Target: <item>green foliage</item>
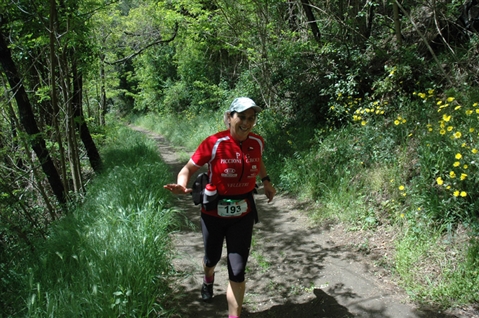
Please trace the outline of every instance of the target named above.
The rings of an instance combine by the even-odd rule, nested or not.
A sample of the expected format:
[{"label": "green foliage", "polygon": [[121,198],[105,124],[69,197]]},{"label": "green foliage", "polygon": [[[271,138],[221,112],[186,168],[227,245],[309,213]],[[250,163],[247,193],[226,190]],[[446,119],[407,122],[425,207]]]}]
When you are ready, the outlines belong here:
[{"label": "green foliage", "polygon": [[154,315],[169,315],[164,306],[169,292],[168,278],[172,269],[170,263],[172,255],[169,233],[176,228],[179,222],[175,212],[168,207],[169,195],[162,187],[171,177],[165,164],[160,161],[154,142],[139,133],[135,133],[126,128],[120,128],[118,132],[110,131],[108,143],[102,151],[105,165],[105,171],[89,185],[85,203],[80,205],[69,215],[52,226],[47,240],[36,242],[35,253],[27,255],[28,262],[15,264],[23,266],[10,269],[11,273],[20,275],[16,307],[17,311],[28,317],[63,316],[91,316],[100,317],[127,316],[144,317]]},{"label": "green foliage", "polygon": [[[171,105],[175,108],[166,108],[172,103],[165,101],[169,98],[164,96],[170,93],[172,97],[175,94],[182,93],[179,98],[178,102],[182,108],[187,107],[188,103],[182,103],[181,98],[187,98],[187,92],[183,90],[179,91],[170,91],[169,87],[174,84],[178,80],[176,68],[173,62],[175,48],[169,45],[160,46],[153,54],[145,54],[141,56],[136,60],[137,66],[136,65],[137,72],[138,86],[140,90],[138,96],[135,100],[135,111],[145,112],[152,111],[159,111],[174,112],[179,108],[175,105]],[[161,104],[161,110],[159,108]]]},{"label": "green foliage", "polygon": [[444,240],[442,233],[425,232],[406,236],[398,242],[396,262],[396,269],[401,278],[401,282],[413,299],[421,303],[438,305],[444,308],[465,304],[477,303],[479,292],[478,282],[479,274],[477,266],[479,259],[478,248],[479,244],[476,238],[468,242],[457,242],[460,237],[456,238],[450,236]]}]

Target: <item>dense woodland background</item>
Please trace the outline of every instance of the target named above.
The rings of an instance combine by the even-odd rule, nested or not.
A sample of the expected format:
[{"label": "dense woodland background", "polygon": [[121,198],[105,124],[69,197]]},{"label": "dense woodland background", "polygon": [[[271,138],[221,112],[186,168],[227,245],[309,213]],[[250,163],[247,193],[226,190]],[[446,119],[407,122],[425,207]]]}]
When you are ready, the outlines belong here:
[{"label": "dense woodland background", "polygon": [[[340,214],[345,210],[361,211],[352,222],[354,229],[371,230],[385,223],[399,227],[405,236],[397,245],[397,259],[385,260],[417,301],[432,302],[444,307],[469,305],[479,302],[479,213],[479,137],[479,5],[477,1],[351,0],[347,1],[221,0],[210,1],[92,0],[2,0],[0,4],[0,77],[3,93],[0,97],[0,226],[2,295],[10,294],[19,281],[36,280],[19,270],[34,261],[39,242],[50,240],[52,226],[76,211],[88,198],[89,183],[108,171],[101,149],[112,141],[111,126],[119,122],[149,118],[169,124],[168,132],[186,122],[194,135],[199,122],[218,118],[236,96],[250,96],[264,109],[257,127],[269,143],[266,158],[271,174],[280,190],[290,192],[314,202],[331,202],[332,197],[344,198],[337,209],[318,203],[317,220],[326,215],[344,221]],[[426,279],[419,282],[405,270],[424,262],[424,251],[446,237],[457,237],[461,232],[461,245],[444,268],[445,281],[461,282],[437,292]],[[0,298],[0,305],[9,316],[29,309],[29,315],[39,314],[28,299],[34,284],[25,287],[25,294]],[[401,252],[428,240],[416,256],[402,256]],[[212,132],[220,128],[211,120]],[[360,199],[360,207],[350,205]],[[36,295],[42,295],[37,284]]]}]

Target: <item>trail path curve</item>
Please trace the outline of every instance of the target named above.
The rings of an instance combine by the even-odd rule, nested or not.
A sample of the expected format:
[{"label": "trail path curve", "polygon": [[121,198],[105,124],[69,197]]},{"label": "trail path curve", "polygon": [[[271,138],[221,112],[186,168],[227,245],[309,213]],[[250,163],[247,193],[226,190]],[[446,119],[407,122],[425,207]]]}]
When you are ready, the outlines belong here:
[{"label": "trail path curve", "polygon": [[[443,313],[430,308],[420,308],[409,302],[406,294],[393,283],[387,270],[380,266],[381,248],[382,242],[370,242],[376,238],[369,238],[369,250],[366,254],[358,242],[362,242],[361,233],[348,233],[339,226],[328,224],[321,226],[313,225],[306,216],[307,205],[285,195],[277,195],[272,203],[268,203],[260,188],[256,198],[259,209],[260,223],[256,224],[247,272],[246,292],[242,318],[260,318],[265,317],[288,318],[317,317],[341,318],[346,317],[397,318],[409,317],[416,318],[472,318],[473,316],[454,313]],[[173,302],[179,305],[180,311],[178,317],[210,318],[227,317],[226,293],[227,273],[224,249],[222,260],[216,268],[214,289],[216,294],[211,303],[201,301],[199,290],[202,280],[202,266],[203,246],[199,221],[199,208],[193,204],[190,196],[178,196],[176,206],[195,227],[185,228],[174,234],[173,240],[177,253],[173,264],[178,273]],[[175,177],[185,162],[180,162],[177,155],[178,149],[173,147],[161,136],[138,127],[130,126],[134,129],[146,133],[158,143],[159,151],[164,161],[170,166]]]}]

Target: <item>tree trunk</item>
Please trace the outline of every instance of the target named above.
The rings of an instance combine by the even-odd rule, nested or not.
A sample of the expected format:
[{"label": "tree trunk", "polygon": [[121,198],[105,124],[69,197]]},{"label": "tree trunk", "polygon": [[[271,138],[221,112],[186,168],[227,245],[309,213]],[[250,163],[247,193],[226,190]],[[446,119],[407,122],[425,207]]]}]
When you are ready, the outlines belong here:
[{"label": "tree trunk", "polygon": [[105,65],[105,55],[103,54],[101,55],[100,64],[100,98],[98,114],[100,127],[105,125],[105,118],[107,105],[106,92],[106,86]]},{"label": "tree trunk", "polygon": [[76,137],[72,102],[73,96],[73,86],[71,81],[72,75],[72,71],[69,67],[69,62],[72,63],[72,54],[68,48],[64,47],[63,52],[59,57],[60,74],[59,78],[59,82],[61,86],[61,91],[63,95],[65,123],[65,128],[64,133],[66,138],[66,142],[68,146],[67,155],[68,153],[68,162],[70,166],[70,171],[73,188],[75,192],[79,192],[82,188],[81,176],[79,164],[79,156],[78,145]]},{"label": "tree trunk", "polygon": [[395,1],[392,2],[393,7],[393,11],[394,17],[393,17],[395,28],[396,38],[398,46],[402,46],[402,36],[400,20],[399,13],[399,8],[397,3]]},{"label": "tree trunk", "polygon": [[66,192],[70,191],[69,190],[69,185],[67,181],[67,174],[65,158],[65,152],[59,125],[59,121],[60,113],[58,103],[56,88],[56,78],[57,60],[55,52],[56,28],[57,23],[56,20],[56,7],[55,0],[50,0],[50,33],[49,37],[50,43],[50,88],[51,104],[53,112],[51,118],[53,126],[55,130],[56,140],[58,144],[59,148],[60,160],[60,167],[62,180],[63,184],[66,188]]},{"label": "tree trunk", "polygon": [[311,6],[308,0],[302,0],[302,4],[304,11],[305,9],[306,16],[316,42],[320,43],[321,35],[320,31],[316,22],[316,20],[312,11]]},{"label": "tree trunk", "polygon": [[59,174],[55,167],[47,149],[45,141],[42,137],[35,120],[32,108],[28,96],[22,83],[13,60],[9,49],[5,40],[2,32],[0,32],[0,62],[4,70],[11,88],[13,89],[19,112],[21,123],[27,133],[31,138],[31,145],[41,164],[42,168],[57,199],[61,203],[66,203],[66,199],[64,187]]},{"label": "tree trunk", "polygon": [[372,24],[374,19],[374,7],[369,0],[364,1],[362,0],[351,0],[349,4],[349,11],[348,15],[355,21],[352,25],[353,30],[355,30],[355,33],[360,35],[359,37],[357,36],[353,37],[357,45],[363,45],[366,40],[370,38],[372,28]]},{"label": "tree trunk", "polygon": [[79,74],[76,67],[76,62],[73,65],[73,73],[74,79],[73,86],[74,92],[72,104],[73,104],[73,111],[74,121],[77,129],[79,133],[81,139],[86,149],[89,158],[90,164],[94,171],[98,173],[101,168],[102,163],[100,155],[92,138],[85,120],[82,109],[83,78],[81,74]]}]

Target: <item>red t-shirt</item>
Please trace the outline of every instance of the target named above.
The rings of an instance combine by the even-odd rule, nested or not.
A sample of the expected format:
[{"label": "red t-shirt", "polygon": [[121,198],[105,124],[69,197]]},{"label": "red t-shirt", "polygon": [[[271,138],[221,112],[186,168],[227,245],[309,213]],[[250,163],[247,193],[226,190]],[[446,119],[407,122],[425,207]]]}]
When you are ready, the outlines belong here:
[{"label": "red t-shirt", "polygon": [[[240,195],[248,193],[254,190],[256,182],[256,177],[260,170],[264,145],[264,141],[262,137],[254,133],[250,133],[247,139],[241,142],[236,141],[232,138],[229,130],[225,130],[208,137],[201,143],[191,158],[194,164],[200,167],[208,163],[208,169],[209,183],[214,184],[217,188],[218,194],[224,197]],[[205,213],[217,216],[216,210]]]}]

